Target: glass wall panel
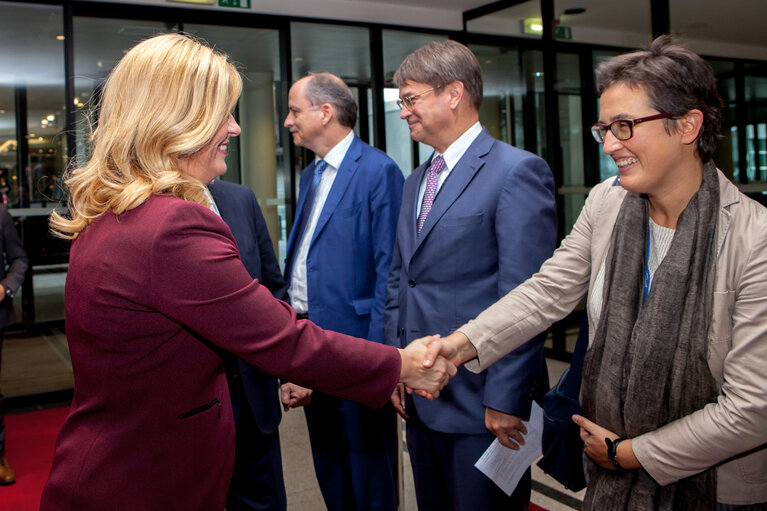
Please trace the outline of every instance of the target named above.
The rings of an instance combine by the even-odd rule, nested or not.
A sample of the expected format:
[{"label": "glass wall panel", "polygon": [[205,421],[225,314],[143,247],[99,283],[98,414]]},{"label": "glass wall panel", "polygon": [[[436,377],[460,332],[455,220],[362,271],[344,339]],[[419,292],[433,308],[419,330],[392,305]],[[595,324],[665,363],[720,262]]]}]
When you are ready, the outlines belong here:
[{"label": "glass wall panel", "polygon": [[525,95],[523,101],[523,109],[524,149],[534,153],[542,157],[546,157],[546,123],[544,74],[543,67],[543,53],[539,50],[523,50],[522,55],[523,76],[525,81]]},{"label": "glass wall panel", "polygon": [[747,63],[744,67],[744,88],[746,135],[746,172],[749,183],[758,182],[767,182],[767,139],[765,135],[767,131],[767,64],[757,63]]},{"label": "glass wall panel", "polygon": [[414,147],[407,124],[404,120],[400,119],[400,111],[395,102],[399,97],[399,90],[393,82],[393,76],[400,64],[409,54],[432,41],[439,40],[446,40],[447,36],[432,34],[423,34],[401,31],[386,30],[382,32],[385,88],[384,93],[384,102],[386,145],[386,152],[398,165],[405,176],[429,157],[432,152],[432,148],[423,144],[417,144],[416,154],[414,154]]},{"label": "glass wall panel", "polygon": [[[599,181],[601,182],[609,177],[618,175],[617,167],[611,157],[605,154],[602,149],[602,145],[600,143],[599,152]],[[600,51],[595,50],[592,55],[593,59],[593,64],[595,69],[601,63],[611,58],[620,54],[622,52]],[[599,119],[595,119],[593,120],[588,120],[587,123],[589,126]],[[599,101],[597,97],[597,112],[599,112]]]},{"label": "glass wall panel", "polygon": [[0,6],[0,46],[4,49],[0,55],[0,200],[7,204],[19,227],[32,267],[21,293],[14,301],[17,308],[22,304],[25,323],[63,319],[63,288],[67,258],[67,244],[54,239],[47,233],[47,219],[51,209],[62,199],[61,176],[66,166],[67,149],[65,136],[64,47],[62,7],[4,2]]},{"label": "glass wall panel", "polygon": [[277,30],[185,24],[183,30],[202,38],[230,56],[240,69],[243,77],[243,90],[235,113],[242,130],[241,135],[231,139],[227,163],[227,172],[221,179],[244,184],[253,190],[266,220],[279,262],[284,259],[288,231],[286,211],[286,197],[290,192],[290,170],[287,155],[288,142],[282,138],[284,131],[280,128],[284,120],[279,112],[287,111],[287,107],[279,108],[279,93],[282,79],[280,75],[279,34]]},{"label": "glass wall panel", "polygon": [[109,73],[128,50],[139,42],[154,35],[173,30],[160,22],[86,17],[73,17],[74,47],[75,88],[77,155],[79,165],[85,164],[90,153],[87,142],[91,126],[95,123],[95,103],[99,93]]},{"label": "glass wall panel", "polygon": [[556,89],[558,93],[559,123],[559,135],[562,154],[562,187],[558,192],[564,196],[564,209],[561,213],[560,220],[563,224],[565,233],[569,233],[577,218],[582,207],[584,194],[582,188],[585,184],[584,161],[584,121],[582,117],[582,106],[580,64],[579,56],[575,54],[558,53],[556,57],[557,61],[557,78]]},{"label": "glass wall panel", "polygon": [[309,72],[328,71],[342,78],[346,83],[369,83],[371,72],[368,29],[360,27],[294,22],[291,26],[291,42],[293,79],[296,80],[304,76]]},{"label": "glass wall panel", "polygon": [[731,179],[738,183],[740,173],[737,165],[738,159],[738,136],[736,115],[737,109],[737,92],[734,63],[730,61],[718,60],[710,60],[709,63],[712,67],[717,77],[717,88],[723,103],[721,137],[717,147],[717,151],[714,155],[714,160],[718,167]]},{"label": "glass wall panel", "polygon": [[515,48],[480,45],[469,45],[471,49],[477,57],[482,70],[484,90],[484,97],[480,111],[480,120],[494,137],[507,143],[519,147],[525,147],[524,113],[523,106],[526,90],[519,50]]},{"label": "glass wall panel", "polygon": [[[356,100],[368,102],[358,108],[362,112],[373,113],[371,98],[367,93],[371,84],[370,37],[368,28],[312,23],[294,22],[290,24],[291,42],[292,77],[294,82],[312,72],[326,71],[337,75],[351,88]],[[315,158],[312,152],[295,146],[295,166],[293,170],[296,174],[294,195],[298,197],[299,173]],[[369,143],[368,136],[369,119],[358,119],[353,131],[365,141]],[[282,111],[287,114],[287,105]]]}]

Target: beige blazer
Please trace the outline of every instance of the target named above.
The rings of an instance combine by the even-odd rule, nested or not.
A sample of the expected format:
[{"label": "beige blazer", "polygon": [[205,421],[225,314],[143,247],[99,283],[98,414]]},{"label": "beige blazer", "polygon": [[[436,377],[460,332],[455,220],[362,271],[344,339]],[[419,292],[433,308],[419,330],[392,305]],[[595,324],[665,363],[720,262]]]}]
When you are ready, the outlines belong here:
[{"label": "beige blazer", "polygon": [[[742,194],[720,171],[720,206],[713,316],[709,331],[708,364],[720,390],[718,400],[687,416],[633,439],[633,450],[640,463],[659,484],[667,485],[718,464],[718,501],[731,504],[767,503],[767,209]],[[539,272],[460,329],[477,349],[478,358],[466,364],[468,369],[479,372],[571,312],[592,287],[608,246],[621,203],[626,192],[612,177],[592,190],[572,231]],[[590,342],[593,338],[598,318],[589,316]]]}]

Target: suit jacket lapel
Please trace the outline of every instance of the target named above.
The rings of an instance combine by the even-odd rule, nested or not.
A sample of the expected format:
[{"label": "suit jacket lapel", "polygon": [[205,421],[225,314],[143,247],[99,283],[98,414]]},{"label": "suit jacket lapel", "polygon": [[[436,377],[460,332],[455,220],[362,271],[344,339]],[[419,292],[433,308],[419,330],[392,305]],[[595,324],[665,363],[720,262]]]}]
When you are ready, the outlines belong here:
[{"label": "suit jacket lapel", "polygon": [[294,252],[299,247],[295,246],[301,241],[296,238],[302,234],[296,232],[301,223],[301,219],[306,201],[307,189],[311,179],[313,179],[315,165],[313,162],[302,171],[299,187],[299,196],[296,208],[296,213],[286,247],[286,265],[285,269],[286,281],[290,274],[289,266],[291,265]]},{"label": "suit jacket lapel", "polygon": [[410,258],[414,252],[417,241],[416,225],[417,221],[416,215],[419,190],[424,174],[430,165],[431,159],[417,168],[411,173],[411,177],[406,180],[403,191],[403,207],[401,212],[402,218],[399,223],[402,227],[403,231],[401,235],[398,234],[399,249],[402,256],[402,263],[407,268]]},{"label": "suit jacket lapel", "polygon": [[418,235],[414,251],[415,252],[427,237],[438,221],[463,192],[479,170],[484,164],[483,158],[490,150],[494,140],[484,128],[469,147],[453,169],[437,195],[421,231],[420,235]]},{"label": "suit jacket lapel", "polygon": [[327,224],[334,211],[340,202],[354,174],[359,166],[359,160],[361,156],[362,143],[356,134],[337,172],[331,188],[324,204],[315,229],[312,239],[312,245]]}]

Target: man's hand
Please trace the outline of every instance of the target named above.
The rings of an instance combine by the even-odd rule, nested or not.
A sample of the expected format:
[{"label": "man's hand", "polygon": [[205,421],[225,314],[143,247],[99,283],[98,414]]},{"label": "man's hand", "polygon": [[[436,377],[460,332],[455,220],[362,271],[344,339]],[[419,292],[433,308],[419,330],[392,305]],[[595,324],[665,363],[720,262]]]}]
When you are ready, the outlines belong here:
[{"label": "man's hand", "polygon": [[486,427],[498,440],[505,447],[515,450],[519,450],[521,445],[526,444],[523,436],[527,431],[525,426],[519,417],[507,414],[490,408],[486,408],[486,414],[485,423]]},{"label": "man's hand", "polygon": [[405,387],[402,383],[398,383],[390,399],[392,404],[394,408],[401,417],[407,420],[409,417],[405,411],[405,403],[406,397],[405,392]]},{"label": "man's hand", "polygon": [[312,390],[307,388],[302,387],[292,383],[286,383],[281,386],[281,399],[285,412],[289,411],[292,408],[302,407],[308,405],[311,401]]},{"label": "man's hand", "polygon": [[438,397],[440,391],[457,372],[455,365],[442,356],[432,356],[429,360],[428,367],[425,361],[427,357],[427,345],[440,337],[432,336],[414,340],[404,349],[399,350],[402,360],[400,380],[407,388],[415,390],[417,394],[428,399],[432,399]]}]

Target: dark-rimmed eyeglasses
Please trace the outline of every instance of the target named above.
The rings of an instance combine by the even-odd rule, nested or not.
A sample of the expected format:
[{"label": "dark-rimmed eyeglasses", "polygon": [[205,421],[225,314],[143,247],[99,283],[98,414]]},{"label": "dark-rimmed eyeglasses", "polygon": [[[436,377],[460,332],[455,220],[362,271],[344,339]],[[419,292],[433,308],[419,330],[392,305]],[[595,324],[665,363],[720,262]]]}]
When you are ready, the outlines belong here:
[{"label": "dark-rimmed eyeglasses", "polygon": [[416,99],[425,94],[429,92],[433,91],[439,87],[432,87],[432,88],[425,90],[415,94],[398,99],[396,103],[400,110],[406,107],[408,110],[412,110]]},{"label": "dark-rimmed eyeglasses", "polygon": [[591,132],[595,140],[599,143],[604,143],[607,130],[610,130],[615,137],[621,141],[629,140],[633,135],[634,126],[643,122],[661,119],[671,118],[672,116],[666,113],[661,113],[636,119],[618,119],[608,124],[596,123],[591,126]]}]

